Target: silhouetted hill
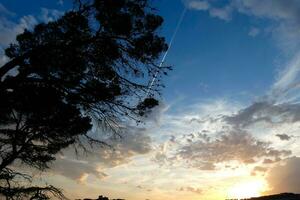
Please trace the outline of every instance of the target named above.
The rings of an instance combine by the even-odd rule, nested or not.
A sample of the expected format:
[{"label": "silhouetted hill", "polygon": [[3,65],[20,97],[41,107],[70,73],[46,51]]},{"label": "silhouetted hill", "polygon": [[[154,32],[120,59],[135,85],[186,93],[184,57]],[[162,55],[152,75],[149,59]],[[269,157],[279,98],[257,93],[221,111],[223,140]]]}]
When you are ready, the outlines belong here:
[{"label": "silhouetted hill", "polygon": [[246,199],[229,199],[232,200],[300,200],[300,194],[286,193],[282,193],[280,194],[272,195],[259,197],[255,197]]},{"label": "silhouetted hill", "polygon": [[126,200],[124,199],[110,199],[107,197],[101,195],[96,199],[87,198],[81,199],[75,199],[78,200]]}]

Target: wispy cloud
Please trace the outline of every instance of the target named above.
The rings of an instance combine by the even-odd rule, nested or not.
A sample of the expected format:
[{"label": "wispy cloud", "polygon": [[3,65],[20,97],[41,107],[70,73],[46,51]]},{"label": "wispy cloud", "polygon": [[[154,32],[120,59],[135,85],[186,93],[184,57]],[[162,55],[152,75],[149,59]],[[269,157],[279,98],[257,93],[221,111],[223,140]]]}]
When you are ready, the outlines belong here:
[{"label": "wispy cloud", "polygon": [[197,188],[189,186],[185,187],[182,187],[178,189],[178,191],[185,192],[190,192],[198,194],[203,194],[203,190],[201,188]]},{"label": "wispy cloud", "polygon": [[249,31],[248,35],[252,37],[257,37],[255,36],[259,35],[260,31],[260,29],[256,27],[251,27]]},{"label": "wispy cloud", "polygon": [[[190,0],[183,0],[184,4],[190,9],[202,11],[208,11],[211,17],[216,17],[222,20],[229,21],[232,19],[232,14],[235,12],[241,14],[246,15],[260,19],[264,19],[271,20],[274,24],[270,27],[273,38],[275,39],[278,46],[291,53],[300,47],[300,40],[298,36],[300,32],[300,14],[299,16],[300,5],[299,1],[295,0],[289,0],[285,1],[277,0],[272,1],[266,0],[231,0],[221,6],[214,1]],[[252,29],[249,33],[250,36],[257,35],[257,29]]]},{"label": "wispy cloud", "polygon": [[208,10],[210,8],[210,4],[206,1],[198,1],[194,0],[196,1],[185,1],[186,6],[191,9],[202,10]]}]

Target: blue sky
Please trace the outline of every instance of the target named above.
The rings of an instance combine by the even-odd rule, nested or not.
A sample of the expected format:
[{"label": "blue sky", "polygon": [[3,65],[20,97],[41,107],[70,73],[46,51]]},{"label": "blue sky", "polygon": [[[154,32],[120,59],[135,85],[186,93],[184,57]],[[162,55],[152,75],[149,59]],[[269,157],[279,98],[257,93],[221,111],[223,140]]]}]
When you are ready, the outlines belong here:
[{"label": "blue sky", "polygon": [[[123,141],[113,141],[112,145],[118,146],[116,153],[98,148],[91,157],[83,157],[76,160],[69,148],[63,156],[59,156],[52,169],[43,176],[46,181],[65,188],[68,195],[75,198],[87,196],[96,197],[99,193],[116,198],[120,197],[128,199],[153,199],[157,200],[179,198],[189,200],[234,198],[284,192],[299,192],[300,178],[299,168],[300,164],[299,132],[300,122],[299,88],[300,84],[300,56],[299,52],[300,42],[300,2],[295,0],[152,0],[153,4],[165,20],[161,33],[169,42],[184,7],[187,10],[165,63],[174,67],[164,82],[166,87],[163,92],[161,105],[156,108],[155,113],[148,119],[146,127],[135,127],[129,130]],[[70,1],[29,0],[25,2],[20,0],[0,0],[0,46],[4,47],[13,40],[14,36],[25,28],[29,28],[38,22],[54,20],[71,6]],[[0,64],[8,60],[2,54]]]},{"label": "blue sky", "polygon": [[[274,70],[275,59],[279,59],[278,52],[268,35],[263,33],[254,37],[248,34],[252,27],[258,28],[263,27],[266,22],[252,19],[246,16],[233,16],[233,20],[226,22],[217,18],[212,18],[205,12],[200,12],[193,10],[188,10],[175,40],[174,44],[169,52],[167,59],[167,63],[173,65],[175,70],[171,74],[166,83],[167,87],[165,94],[165,98],[174,98],[176,91],[190,98],[208,98],[221,95],[233,98],[241,98],[246,91],[250,95],[258,95],[264,92],[274,80]],[[171,5],[169,1],[161,1],[158,6],[161,13],[165,19],[165,25],[163,29],[163,33],[168,38],[172,35],[179,17],[184,7],[181,1],[173,1]]]}]

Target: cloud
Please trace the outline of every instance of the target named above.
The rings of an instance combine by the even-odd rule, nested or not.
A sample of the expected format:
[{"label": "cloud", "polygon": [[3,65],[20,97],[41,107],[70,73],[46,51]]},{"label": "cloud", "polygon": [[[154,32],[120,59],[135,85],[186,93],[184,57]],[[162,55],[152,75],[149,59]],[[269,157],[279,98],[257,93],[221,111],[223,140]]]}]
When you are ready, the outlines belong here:
[{"label": "cloud", "polygon": [[117,140],[112,140],[108,143],[115,149],[106,148],[108,149],[100,149],[95,153],[97,162],[98,158],[100,162],[106,167],[112,167],[131,162],[131,158],[137,155],[143,155],[148,153],[152,150],[152,146],[151,145],[152,141],[150,137],[146,134],[146,129],[140,128],[142,129],[134,129],[133,126],[131,131],[123,135],[121,139]]},{"label": "cloud", "polygon": [[268,0],[232,0],[232,5],[237,8],[238,12],[254,15],[254,16],[265,17],[272,19],[289,20],[297,21],[299,19],[300,15],[298,12],[300,8],[300,4],[299,1],[295,0],[285,0],[287,1],[275,0],[270,1]]},{"label": "cloud", "polygon": [[286,96],[288,92],[289,92],[294,89],[298,89],[299,87],[299,82],[298,77],[299,79],[300,65],[300,54],[297,54],[283,69],[280,73],[272,87],[272,91],[277,97],[277,95],[281,95]]},{"label": "cloud", "polygon": [[[300,47],[300,41],[299,37],[300,31],[300,2],[297,0],[285,0],[287,1],[277,0],[272,1],[268,0],[230,0],[226,2],[221,6],[218,1],[185,0],[184,2],[187,8],[202,11],[208,11],[211,17],[216,17],[222,20],[230,21],[234,12],[241,14],[250,16],[255,17],[261,19],[265,19],[269,20],[273,23],[269,28],[274,39],[276,39],[276,44],[284,50],[284,52],[292,52]],[[251,36],[255,36],[259,33],[258,29],[251,28],[249,35]]]},{"label": "cloud", "polygon": [[191,0],[187,0],[183,1],[186,7],[189,9],[203,11],[208,11],[210,15],[210,16],[219,18],[220,19],[227,21],[229,21],[231,20],[231,16],[232,10],[231,6],[219,7],[217,7],[211,6],[211,4],[207,2],[209,1]]},{"label": "cloud", "polygon": [[4,65],[7,61],[8,63],[9,58],[8,57],[4,55],[4,51],[1,47],[0,49],[0,66]]},{"label": "cloud", "polygon": [[98,169],[92,164],[85,161],[75,160],[69,159],[65,157],[58,157],[55,162],[54,162],[50,168],[50,172],[57,174],[59,174],[68,178],[84,183],[88,176],[93,175],[98,179],[102,179],[108,176],[107,174],[103,172]]},{"label": "cloud", "polygon": [[6,16],[4,15],[10,16],[14,16],[15,14],[15,13],[8,10],[4,5],[0,3],[0,16]]},{"label": "cloud", "polygon": [[232,17],[231,14],[232,16],[232,7],[230,6],[226,6],[222,8],[211,8],[209,11],[210,16],[219,18],[220,19],[226,21],[230,21]]},{"label": "cloud", "polygon": [[41,13],[39,17],[39,19],[43,22],[47,22],[56,20],[64,14],[64,13],[65,12],[54,9],[41,8]]},{"label": "cloud", "polygon": [[185,192],[183,191],[187,192],[190,192],[198,194],[203,194],[203,190],[199,188],[196,188],[188,186],[189,187],[182,187],[177,190],[180,191]]},{"label": "cloud", "polygon": [[292,137],[286,134],[277,134],[275,135],[281,139],[279,140],[290,140],[291,138]]},{"label": "cloud", "polygon": [[260,32],[260,29],[255,27],[251,27],[251,29],[249,31],[248,35],[252,37],[256,37]]},{"label": "cloud", "polygon": [[186,6],[190,9],[203,10],[208,10],[210,6],[208,2],[206,1],[200,1],[195,0],[191,1],[185,1]]},{"label": "cloud", "polygon": [[[27,15],[22,17],[16,22],[12,21],[11,18],[15,16],[15,13],[11,12],[0,3],[0,55],[0,67],[6,63],[9,59],[7,56],[5,56],[4,50],[9,44],[14,42],[17,35],[21,33],[26,29],[30,29],[37,23],[37,19],[33,16],[31,15]],[[12,72],[15,73],[17,72]]]},{"label": "cloud", "polygon": [[177,140],[175,145],[169,142],[164,143],[157,152],[155,156],[154,161],[160,164],[161,166],[166,165],[172,166],[181,165],[201,170],[217,170],[219,165],[227,165],[233,161],[236,161],[241,164],[253,164],[268,159],[274,162],[290,156],[292,152],[288,150],[278,150],[273,148],[269,142],[264,142],[257,139],[244,130],[230,129],[232,130],[227,130],[222,134],[216,134],[215,136],[211,136],[201,133],[195,134],[191,134],[183,139]]},{"label": "cloud", "polygon": [[16,36],[24,31],[24,29],[32,29],[37,23],[42,22],[47,22],[52,21],[63,15],[63,12],[61,11],[43,8],[41,10],[40,16],[26,15],[20,18],[16,21],[12,18],[16,16],[17,15],[13,12],[8,10],[5,6],[0,3],[0,54],[0,66],[1,66],[6,63],[9,59],[4,55],[4,48],[5,48],[11,43],[15,42],[15,40]]},{"label": "cloud", "polygon": [[[273,164],[292,155],[291,151],[283,146],[269,142],[272,137],[263,137],[266,135],[275,136],[274,131],[280,131],[275,127],[282,127],[281,131],[285,131],[284,126],[291,127],[291,124],[299,122],[300,105],[287,103],[281,104],[277,104],[267,101],[253,103],[248,106],[239,106],[236,104],[231,105],[223,101],[216,101],[202,102],[194,105],[190,105],[191,110],[185,108],[183,113],[175,113],[176,118],[169,117],[165,119],[165,123],[171,123],[172,129],[170,129],[172,134],[166,140],[156,147],[152,160],[162,167],[185,167],[203,170],[218,170],[227,165],[233,167],[241,165],[239,164],[250,165],[264,163],[264,165]],[[260,124],[264,126],[257,126]]]},{"label": "cloud", "polygon": [[300,164],[300,158],[298,157],[292,157],[294,158],[289,158],[285,160],[285,164],[283,165],[278,165],[270,170],[269,174],[268,172],[267,180],[271,188],[270,193],[278,193],[287,192],[300,193],[300,186],[299,188],[300,182],[300,172],[299,168]]},{"label": "cloud", "polygon": [[153,108],[152,108],[150,112],[147,112],[145,116],[141,118],[141,120],[147,122],[148,126],[152,123],[154,123],[155,126],[157,126],[161,124],[163,120],[163,116],[165,112],[166,113],[169,108],[169,107],[165,102],[161,101],[160,100],[159,105],[158,105]]},{"label": "cloud", "polygon": [[73,148],[69,148],[63,151],[63,156],[58,156],[56,160],[51,168],[51,173],[56,173],[77,181],[84,180],[89,176],[92,175],[99,179],[105,178],[109,175],[105,173],[104,174],[103,170],[126,164],[132,161],[133,158],[138,155],[143,155],[147,154],[152,150],[151,139],[146,133],[144,128],[137,128],[131,127],[126,133],[122,134],[122,138],[118,139],[110,137],[105,140],[113,148],[107,147],[100,147],[94,146],[92,149],[87,146],[88,153],[83,152],[83,151],[79,149],[76,155]]},{"label": "cloud", "polygon": [[16,36],[24,31],[24,29],[32,29],[37,23],[42,22],[46,22],[53,21],[62,16],[64,12],[54,9],[41,8],[41,13],[37,16],[31,15],[27,15],[20,17],[17,23],[12,17],[16,16],[13,12],[8,10],[5,6],[0,3],[0,31],[1,29],[0,36],[0,45],[5,48],[6,47],[11,43],[15,41]]},{"label": "cloud", "polygon": [[282,159],[278,158],[277,159],[277,160],[268,159],[264,159],[263,164],[272,164],[276,162],[278,162]]},{"label": "cloud", "polygon": [[265,174],[268,170],[268,168],[260,166],[255,166],[252,171],[251,174],[253,176],[257,175],[259,173]]},{"label": "cloud", "polygon": [[239,13],[270,20],[273,22],[272,32],[271,32],[276,40],[276,44],[280,47],[285,51],[289,51],[293,52],[300,47],[300,40],[298,36],[300,31],[300,16],[299,12],[300,8],[300,2],[296,0],[289,0],[285,1],[277,0],[272,1],[266,0],[232,0],[231,3],[232,7]]},{"label": "cloud", "polygon": [[62,6],[64,4],[64,0],[58,0],[57,3],[58,5]]},{"label": "cloud", "polygon": [[216,169],[216,164],[229,162],[232,161],[237,161],[245,164],[254,163],[263,158],[277,158],[289,156],[292,152],[285,150],[276,150],[271,147],[270,148],[270,144],[256,139],[245,131],[240,130],[239,132],[234,131],[221,135],[215,139],[213,139],[210,137],[201,135],[194,141],[189,142],[185,145],[178,149],[176,156],[184,160],[190,167],[197,168],[203,170],[212,170]]},{"label": "cloud", "polygon": [[274,125],[274,124],[291,123],[300,122],[300,104],[296,103],[292,104],[293,103],[288,103],[276,104],[272,102],[263,101],[261,102],[255,102],[249,106],[241,110],[236,114],[229,116],[224,116],[223,119],[224,121],[233,126],[240,128],[245,128],[258,123],[262,122]]},{"label": "cloud", "polygon": [[18,23],[16,23],[14,22],[5,17],[1,17],[0,15],[0,31],[1,29],[0,36],[0,44],[2,47],[6,47],[7,46],[11,43],[15,41],[15,38],[16,36],[24,31],[24,29],[31,29],[36,23],[37,25],[37,20],[34,16],[30,15],[29,15],[21,17]]}]

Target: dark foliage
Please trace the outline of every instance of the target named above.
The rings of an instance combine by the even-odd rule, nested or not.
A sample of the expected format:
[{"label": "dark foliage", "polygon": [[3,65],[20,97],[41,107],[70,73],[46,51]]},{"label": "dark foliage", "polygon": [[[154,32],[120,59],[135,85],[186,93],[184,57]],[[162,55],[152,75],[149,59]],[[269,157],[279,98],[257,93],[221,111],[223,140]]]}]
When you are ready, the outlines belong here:
[{"label": "dark foliage", "polygon": [[[51,185],[43,188],[35,187],[24,187],[18,183],[18,179],[32,180],[29,176],[19,173],[12,165],[16,162],[42,170],[47,169],[50,162],[55,160],[55,154],[72,144],[78,144],[85,139],[90,142],[103,143],[90,137],[87,133],[91,128],[93,120],[117,134],[120,128],[120,124],[129,119],[139,122],[139,116],[143,116],[159,102],[153,98],[158,95],[161,87],[160,78],[170,67],[159,68],[156,61],[167,48],[164,38],[158,35],[157,31],[163,21],[148,4],[147,0],[96,0],[92,1],[77,1],[74,9],[65,13],[62,17],[55,21],[39,24],[32,30],[26,30],[16,38],[16,43],[9,46],[5,52],[11,60],[0,68],[0,194],[4,195],[9,199],[17,199],[25,193],[38,196],[31,199],[47,199],[47,192],[62,194]],[[144,100],[150,82],[154,75],[158,77],[156,84],[151,88],[149,97]],[[9,76],[9,70],[19,71],[16,76]]]}]

